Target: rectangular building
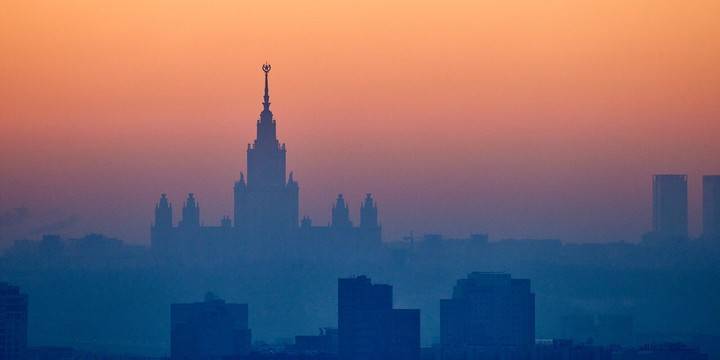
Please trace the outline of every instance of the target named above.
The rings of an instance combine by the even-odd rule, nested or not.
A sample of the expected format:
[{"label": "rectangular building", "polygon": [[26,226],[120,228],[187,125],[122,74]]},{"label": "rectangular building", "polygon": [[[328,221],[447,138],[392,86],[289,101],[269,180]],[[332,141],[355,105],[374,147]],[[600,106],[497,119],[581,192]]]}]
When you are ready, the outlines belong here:
[{"label": "rectangular building", "polygon": [[525,360],[530,359],[534,345],[534,295],[530,290],[530,281],[525,279],[512,279],[509,274],[472,272],[467,278],[458,280],[453,290],[452,299],[441,300],[440,306],[441,336],[441,353],[444,360],[461,359],[465,360],[482,359],[512,359]]},{"label": "rectangular building", "polygon": [[171,359],[218,359],[246,355],[250,352],[251,333],[248,327],[248,304],[235,304],[227,303],[208,292],[203,302],[171,305]]},{"label": "rectangular building", "polygon": [[372,284],[370,279],[364,276],[351,278],[339,279],[338,299],[339,360],[382,360],[386,359],[401,360],[418,360],[420,355],[420,329],[419,310],[404,310],[393,309],[392,287],[384,284]]},{"label": "rectangular building", "polygon": [[24,358],[27,344],[28,304],[28,299],[26,294],[22,294],[17,286],[12,286],[4,282],[0,282],[0,359],[19,359]]},{"label": "rectangular building", "polygon": [[706,238],[715,239],[720,238],[720,175],[703,176],[703,236]]},{"label": "rectangular building", "polygon": [[687,175],[665,175],[655,175],[653,178],[653,230],[657,236],[664,238],[688,238],[688,202]]}]

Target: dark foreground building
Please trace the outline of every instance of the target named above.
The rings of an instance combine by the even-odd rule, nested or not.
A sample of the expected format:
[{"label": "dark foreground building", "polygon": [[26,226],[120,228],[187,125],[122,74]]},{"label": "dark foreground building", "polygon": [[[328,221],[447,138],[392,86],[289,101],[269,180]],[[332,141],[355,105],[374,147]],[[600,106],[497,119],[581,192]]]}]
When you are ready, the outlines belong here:
[{"label": "dark foreground building", "polygon": [[243,356],[249,354],[251,343],[251,332],[248,326],[248,304],[231,304],[219,299],[209,292],[203,302],[171,305],[171,359],[219,359]]},{"label": "dark foreground building", "polygon": [[25,354],[27,346],[28,303],[27,295],[20,292],[19,288],[8,284],[4,282],[0,282],[0,359],[21,359]]},{"label": "dark foreground building", "polygon": [[372,284],[370,279],[364,276],[359,277],[339,279],[338,298],[339,359],[344,360],[418,360],[420,355],[420,329],[419,310],[413,309],[393,309],[393,301],[392,286],[383,284]]},{"label": "dark foreground building", "polygon": [[527,360],[531,358],[535,340],[534,323],[534,295],[530,289],[530,281],[526,279],[512,279],[509,274],[472,272],[467,278],[458,280],[453,290],[452,299],[441,300],[440,309],[441,352],[443,360],[477,360],[484,359]]}]

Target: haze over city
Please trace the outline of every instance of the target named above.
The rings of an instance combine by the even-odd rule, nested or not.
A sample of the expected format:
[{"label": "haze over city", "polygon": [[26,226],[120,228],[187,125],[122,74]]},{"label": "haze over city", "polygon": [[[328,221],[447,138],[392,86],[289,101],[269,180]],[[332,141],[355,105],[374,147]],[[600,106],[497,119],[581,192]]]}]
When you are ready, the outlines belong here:
[{"label": "haze over city", "polygon": [[720,360],[720,55],[720,2],[708,0],[386,1],[86,0],[60,1],[6,0],[0,9],[0,360]]},{"label": "haze over city", "polygon": [[231,185],[245,166],[244,150],[253,136],[262,87],[256,66],[267,60],[274,65],[273,99],[280,137],[289,146],[288,167],[301,183],[302,213],[324,224],[336,194],[345,193],[355,220],[363,193],[372,192],[380,204],[385,240],[398,240],[410,233],[441,232],[452,236],[484,231],[492,237],[544,237],[581,242],[636,240],[650,228],[651,175],[657,173],[688,173],[691,234],[700,234],[700,175],[720,173],[719,108],[720,60],[720,4],[715,1],[502,2],[299,2],[285,1],[257,2],[131,1],[99,4],[90,0],[64,3],[9,1],[2,14],[0,92],[0,205],[7,216],[15,207],[28,209],[23,228],[3,237],[5,247],[15,236],[37,236],[44,227],[72,236],[96,231],[146,245],[154,202],[163,191],[178,205],[190,191],[201,201],[203,223],[214,224],[232,212]]}]

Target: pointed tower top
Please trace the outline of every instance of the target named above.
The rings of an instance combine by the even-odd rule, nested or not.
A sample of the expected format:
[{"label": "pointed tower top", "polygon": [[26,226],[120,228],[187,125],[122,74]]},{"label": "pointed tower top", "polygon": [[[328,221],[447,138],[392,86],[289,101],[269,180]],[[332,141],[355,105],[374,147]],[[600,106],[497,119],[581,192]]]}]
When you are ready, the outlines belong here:
[{"label": "pointed tower top", "polygon": [[334,208],[345,208],[347,207],[343,194],[338,194]]},{"label": "pointed tower top", "polygon": [[374,207],[375,203],[371,193],[366,193],[366,198],[365,196],[364,202],[361,206],[361,208],[370,208]]},{"label": "pointed tower top", "polygon": [[166,208],[170,207],[169,201],[166,193],[162,193],[159,201],[156,205],[157,208]]},{"label": "pointed tower top", "polygon": [[194,195],[194,193],[188,193],[188,196],[185,203],[185,207],[187,207],[191,208],[196,207],[199,205]]}]

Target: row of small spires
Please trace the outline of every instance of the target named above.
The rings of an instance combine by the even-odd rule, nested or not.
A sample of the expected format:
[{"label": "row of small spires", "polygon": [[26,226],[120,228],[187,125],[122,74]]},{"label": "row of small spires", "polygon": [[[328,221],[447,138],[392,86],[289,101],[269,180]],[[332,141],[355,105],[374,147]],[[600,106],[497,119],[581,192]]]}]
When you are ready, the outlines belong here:
[{"label": "row of small spires", "polygon": [[[352,227],[349,214],[349,208],[344,198],[342,193],[339,193],[332,208],[332,226],[337,227]],[[183,207],[182,218],[179,225],[191,225],[200,226],[199,215],[199,203],[196,199],[193,193],[189,193]],[[159,201],[156,205],[155,222],[156,226],[172,226],[172,206],[169,201],[166,193],[162,193]],[[360,209],[361,213],[361,224],[378,227],[377,205],[373,198],[371,193],[367,193]],[[231,219],[226,215],[221,220],[221,226],[226,227],[231,227]],[[310,226],[311,222],[310,217],[304,216],[300,225],[305,226]],[[290,180],[292,182],[292,174]]]}]

